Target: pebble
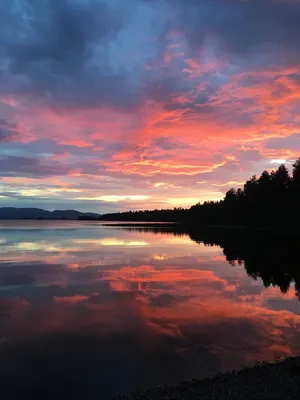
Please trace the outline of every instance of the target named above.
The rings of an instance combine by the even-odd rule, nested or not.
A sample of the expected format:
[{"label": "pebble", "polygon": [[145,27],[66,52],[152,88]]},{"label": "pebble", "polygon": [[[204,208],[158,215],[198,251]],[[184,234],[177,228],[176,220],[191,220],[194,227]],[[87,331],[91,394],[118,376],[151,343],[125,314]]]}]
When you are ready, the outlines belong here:
[{"label": "pebble", "polygon": [[238,371],[234,371],[199,380],[194,379],[190,381],[186,381],[176,385],[162,386],[142,392],[138,391],[137,392],[120,396],[113,400],[300,400],[300,356],[296,357],[290,357],[274,363],[260,363],[250,368],[246,368]]}]

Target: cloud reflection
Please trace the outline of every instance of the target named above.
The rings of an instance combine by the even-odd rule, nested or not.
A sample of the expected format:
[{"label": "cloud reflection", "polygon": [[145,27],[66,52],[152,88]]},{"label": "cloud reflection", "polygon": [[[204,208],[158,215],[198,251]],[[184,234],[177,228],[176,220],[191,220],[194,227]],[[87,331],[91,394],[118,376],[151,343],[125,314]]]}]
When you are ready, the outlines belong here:
[{"label": "cloud reflection", "polygon": [[[60,249],[67,247],[67,252],[49,253],[16,245],[24,237],[22,232],[6,230],[5,243],[15,242],[14,251],[2,252],[0,258],[0,346],[1,353],[0,372],[1,380],[10,384],[18,378],[18,389],[26,391],[37,382],[47,391],[52,382],[60,382],[62,387],[69,385],[75,390],[73,398],[79,398],[87,385],[92,394],[112,395],[133,389],[138,381],[140,388],[217,372],[284,355],[294,354],[300,350],[298,336],[300,325],[300,315],[294,295],[283,296],[277,287],[264,288],[263,283],[250,278],[242,265],[229,266],[219,246],[206,247],[191,241],[187,236],[177,236],[175,241],[171,233],[129,232],[123,230],[99,228],[92,230],[81,226],[67,238],[63,229],[50,236],[48,231],[31,231],[31,241],[49,241]],[[39,371],[47,370],[48,381],[42,378]],[[127,245],[146,241],[147,246]],[[69,240],[77,242],[73,252]],[[24,375],[24,364],[29,372]],[[111,246],[106,243],[118,243]]]},{"label": "cloud reflection", "polygon": [[83,245],[98,246],[146,246],[150,245],[145,241],[137,240],[126,241],[115,238],[105,238],[103,239],[74,239],[72,242],[76,244]]}]

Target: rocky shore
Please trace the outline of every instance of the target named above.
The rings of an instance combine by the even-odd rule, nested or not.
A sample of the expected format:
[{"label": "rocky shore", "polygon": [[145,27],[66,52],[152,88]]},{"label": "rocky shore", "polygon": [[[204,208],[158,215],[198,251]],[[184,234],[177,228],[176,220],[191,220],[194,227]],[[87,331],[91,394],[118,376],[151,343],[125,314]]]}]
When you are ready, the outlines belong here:
[{"label": "rocky shore", "polygon": [[117,400],[228,400],[300,400],[300,356],[297,357],[291,357],[275,363],[264,363],[258,364],[253,367],[217,375],[213,377],[198,380],[196,379],[168,386],[163,386],[141,392],[137,391],[130,394],[119,396]]}]

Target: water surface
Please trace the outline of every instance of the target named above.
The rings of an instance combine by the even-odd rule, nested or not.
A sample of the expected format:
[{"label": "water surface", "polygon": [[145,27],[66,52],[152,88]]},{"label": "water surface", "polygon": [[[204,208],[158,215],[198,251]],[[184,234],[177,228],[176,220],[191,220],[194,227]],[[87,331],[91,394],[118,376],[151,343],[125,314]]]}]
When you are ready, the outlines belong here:
[{"label": "water surface", "polygon": [[297,285],[297,243],[282,241],[280,245],[264,241],[252,245],[249,241],[223,233],[218,235],[180,234],[169,229],[161,230],[117,229],[92,222],[18,221],[0,221],[0,381],[7,398],[54,398],[58,395],[73,399],[97,399],[129,391],[206,375],[252,364],[261,360],[273,360],[280,356],[299,353],[300,313]]}]

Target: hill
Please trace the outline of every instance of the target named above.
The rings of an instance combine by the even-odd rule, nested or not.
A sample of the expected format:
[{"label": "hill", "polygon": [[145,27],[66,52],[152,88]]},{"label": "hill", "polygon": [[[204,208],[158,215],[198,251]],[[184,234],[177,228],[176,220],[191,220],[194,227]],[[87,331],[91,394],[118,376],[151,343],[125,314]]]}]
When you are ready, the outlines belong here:
[{"label": "hill", "polygon": [[50,211],[42,209],[36,208],[26,208],[4,207],[0,208],[0,219],[61,219],[76,220],[80,217],[93,217],[97,218],[101,216],[100,214],[90,213],[85,213],[74,210],[58,210]]}]

